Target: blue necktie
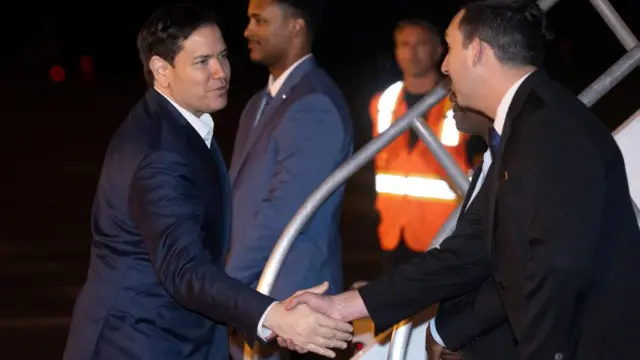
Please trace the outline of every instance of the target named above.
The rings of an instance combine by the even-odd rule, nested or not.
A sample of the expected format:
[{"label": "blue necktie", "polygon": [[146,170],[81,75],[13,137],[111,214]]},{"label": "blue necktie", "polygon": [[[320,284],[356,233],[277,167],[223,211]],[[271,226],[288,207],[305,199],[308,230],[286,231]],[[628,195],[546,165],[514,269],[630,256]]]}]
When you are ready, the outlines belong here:
[{"label": "blue necktie", "polygon": [[489,144],[491,154],[493,159],[495,159],[499,148],[500,138],[500,134],[496,131],[494,127],[489,128]]},{"label": "blue necktie", "polygon": [[263,97],[261,101],[260,106],[256,114],[256,118],[255,118],[253,126],[256,127],[266,107],[273,98],[270,94],[269,90],[268,89],[264,91]]}]

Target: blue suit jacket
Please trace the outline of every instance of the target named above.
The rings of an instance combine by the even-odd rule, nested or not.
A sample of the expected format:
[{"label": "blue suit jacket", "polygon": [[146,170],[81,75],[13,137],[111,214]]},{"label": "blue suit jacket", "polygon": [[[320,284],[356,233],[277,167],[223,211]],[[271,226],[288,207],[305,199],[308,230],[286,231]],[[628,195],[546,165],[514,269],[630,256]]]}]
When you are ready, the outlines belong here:
[{"label": "blue suit jacket", "polygon": [[[230,172],[233,194],[233,209],[232,242],[226,269],[229,274],[245,283],[255,287],[271,252],[285,227],[309,195],[342,163],[353,153],[353,136],[352,123],[347,105],[341,92],[329,76],[310,57],[298,65],[289,75],[280,90],[265,107],[256,127],[254,123],[265,91],[261,91],[250,100],[242,114],[236,139]],[[297,238],[284,262],[271,294],[282,301],[297,290],[314,286],[326,280],[330,282],[329,294],[342,291],[341,239],[339,233],[339,223],[344,187],[341,187],[321,206]]]},{"label": "blue suit jacket", "polygon": [[231,195],[225,166],[214,140],[210,150],[195,130],[179,112],[158,92],[151,90],[134,108],[115,134],[108,148],[93,205],[91,257],[87,280],[76,302],[64,359],[68,360],[161,359],[228,359],[227,331],[222,324],[228,324],[253,342],[260,317],[273,300],[256,292],[226,275],[223,269],[223,258],[227,250],[231,216]]}]

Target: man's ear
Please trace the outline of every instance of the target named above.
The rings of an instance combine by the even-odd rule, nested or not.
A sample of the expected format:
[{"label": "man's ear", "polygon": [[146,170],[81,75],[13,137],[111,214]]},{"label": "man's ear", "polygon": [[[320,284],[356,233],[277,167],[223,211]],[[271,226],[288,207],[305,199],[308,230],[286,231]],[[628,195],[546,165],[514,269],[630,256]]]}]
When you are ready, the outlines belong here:
[{"label": "man's ear", "polygon": [[303,19],[299,18],[294,18],[291,23],[292,29],[294,36],[299,36],[303,34],[306,29],[306,25]]},{"label": "man's ear", "polygon": [[167,87],[169,84],[172,68],[172,66],[166,61],[158,56],[154,55],[149,62],[149,69],[153,72],[154,78],[157,83],[163,87]]},{"label": "man's ear", "polygon": [[472,47],[471,50],[473,53],[473,66],[477,66],[481,63],[483,58],[485,54],[485,49],[484,45],[485,45],[479,38],[475,38],[471,44]]}]

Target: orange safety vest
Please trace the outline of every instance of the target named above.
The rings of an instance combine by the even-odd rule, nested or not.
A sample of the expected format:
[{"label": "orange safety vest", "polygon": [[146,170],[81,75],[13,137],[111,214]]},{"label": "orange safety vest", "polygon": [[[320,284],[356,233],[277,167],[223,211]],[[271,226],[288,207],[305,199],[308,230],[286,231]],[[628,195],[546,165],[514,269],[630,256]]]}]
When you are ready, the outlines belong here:
[{"label": "orange safety vest", "polygon": [[[458,195],[449,184],[447,175],[425,144],[420,140],[411,151],[409,147],[409,135],[406,131],[375,157],[375,184],[377,193],[376,206],[381,218],[378,233],[382,249],[386,251],[394,250],[398,245],[402,233],[408,248],[414,251],[422,252],[428,249],[433,238],[460,200]],[[424,118],[431,129],[439,138],[464,172],[468,173],[465,150],[467,135],[458,132],[453,117],[450,101],[446,98],[434,106]],[[374,136],[378,135],[387,129],[394,120],[402,116],[407,110],[403,95],[403,82],[399,81],[390,86],[383,92],[378,94],[372,99],[370,107]]]}]

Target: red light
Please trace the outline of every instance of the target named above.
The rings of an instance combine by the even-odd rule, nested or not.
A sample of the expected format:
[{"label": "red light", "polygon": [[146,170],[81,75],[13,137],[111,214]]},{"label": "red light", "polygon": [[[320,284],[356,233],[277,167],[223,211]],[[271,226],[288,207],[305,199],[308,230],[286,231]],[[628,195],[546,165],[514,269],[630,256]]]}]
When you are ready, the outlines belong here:
[{"label": "red light", "polygon": [[50,69],[50,73],[49,74],[52,81],[56,82],[60,82],[64,80],[65,76],[65,71],[61,66],[55,65]]},{"label": "red light", "polygon": [[356,351],[360,351],[366,346],[361,342],[358,342],[354,343]]},{"label": "red light", "polygon": [[85,55],[80,58],[80,66],[82,70],[82,71],[89,72],[93,71],[93,60],[91,56]]}]

